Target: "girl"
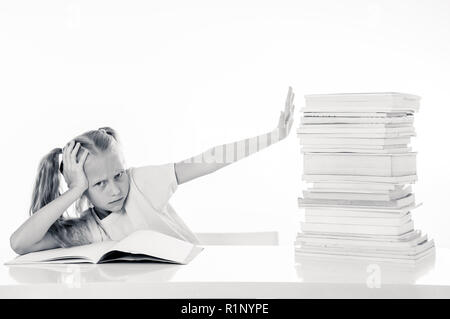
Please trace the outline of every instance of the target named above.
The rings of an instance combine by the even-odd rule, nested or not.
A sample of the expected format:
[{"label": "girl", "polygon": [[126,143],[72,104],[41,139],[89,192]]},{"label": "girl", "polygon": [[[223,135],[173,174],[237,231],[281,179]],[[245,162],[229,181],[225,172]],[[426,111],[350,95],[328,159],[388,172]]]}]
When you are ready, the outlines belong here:
[{"label": "girl", "polygon": [[[41,160],[33,192],[29,218],[11,235],[10,241],[12,249],[19,254],[54,248],[88,244],[105,240],[119,240],[136,230],[149,228],[183,240],[198,244],[198,239],[176,213],[168,201],[179,185],[193,179],[213,172],[285,138],[289,133],[292,126],[294,107],[293,103],[294,95],[290,86],[283,111],[280,115],[277,127],[269,133],[227,144],[216,146],[200,154],[177,163],[171,163],[126,169],[125,163],[117,134],[113,129],[106,127],[86,132],[74,138],[63,149],[55,148]],[[77,217],[64,217],[63,213],[75,202]],[[60,174],[67,184],[67,191],[60,193]],[[62,153],[61,164],[58,160]]]}]

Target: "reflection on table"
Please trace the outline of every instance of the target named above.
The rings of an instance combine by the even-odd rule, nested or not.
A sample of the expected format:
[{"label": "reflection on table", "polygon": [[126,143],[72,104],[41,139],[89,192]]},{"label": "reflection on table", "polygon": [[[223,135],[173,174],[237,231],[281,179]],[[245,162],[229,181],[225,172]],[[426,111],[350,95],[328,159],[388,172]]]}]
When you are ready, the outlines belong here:
[{"label": "reflection on table", "polygon": [[180,265],[168,264],[144,263],[133,263],[128,263],[89,264],[42,265],[44,264],[34,265],[13,265],[9,266],[9,275],[19,283],[26,284],[31,284],[50,283],[63,284],[74,287],[89,283],[108,282],[166,282],[170,280],[175,272],[179,269]]},{"label": "reflection on table", "polygon": [[242,245],[226,246],[208,246],[194,259],[187,265],[150,263],[72,264],[48,265],[43,264],[0,266],[0,298],[251,298],[347,298],[438,297],[450,297],[450,249],[436,249],[436,254],[413,266],[407,266],[394,263],[383,263],[366,260],[351,260],[344,258],[335,259],[303,257],[296,256],[294,247],[286,245]]},{"label": "reflection on table", "polygon": [[377,287],[383,284],[413,284],[422,276],[432,270],[435,264],[435,253],[433,253],[413,265],[403,263],[374,261],[369,259],[360,259],[356,260],[345,257],[338,257],[334,258],[328,257],[316,257],[296,256],[296,268],[297,274],[304,282],[325,283],[367,284],[368,286]]}]

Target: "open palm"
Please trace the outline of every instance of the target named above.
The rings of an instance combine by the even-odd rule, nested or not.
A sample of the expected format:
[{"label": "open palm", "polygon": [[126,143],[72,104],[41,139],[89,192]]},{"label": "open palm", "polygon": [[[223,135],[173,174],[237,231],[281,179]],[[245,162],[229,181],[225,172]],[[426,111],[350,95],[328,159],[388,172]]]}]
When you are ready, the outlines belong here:
[{"label": "open palm", "polygon": [[289,86],[288,92],[285,104],[285,109],[281,112],[278,123],[277,130],[278,130],[280,139],[283,139],[289,135],[294,119],[294,112],[295,106],[293,103],[294,98],[295,94],[293,93],[293,89]]}]

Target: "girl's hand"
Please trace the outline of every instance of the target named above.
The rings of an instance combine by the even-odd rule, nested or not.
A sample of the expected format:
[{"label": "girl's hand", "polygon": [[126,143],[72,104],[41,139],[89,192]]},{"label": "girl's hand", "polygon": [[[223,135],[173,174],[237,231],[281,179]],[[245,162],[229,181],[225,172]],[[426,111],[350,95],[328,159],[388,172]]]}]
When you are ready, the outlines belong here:
[{"label": "girl's hand", "polygon": [[295,106],[293,103],[294,98],[295,94],[293,92],[292,87],[289,87],[288,93],[286,99],[284,112],[282,111],[280,115],[277,128],[274,130],[278,130],[279,134],[279,140],[283,139],[289,135],[293,123],[294,117],[294,112]]},{"label": "girl's hand", "polygon": [[84,171],[84,164],[89,152],[85,149],[78,163],[76,159],[76,156],[80,148],[80,143],[76,143],[72,140],[63,150],[63,175],[69,189],[76,188],[80,189],[84,192],[89,186],[87,178]]}]

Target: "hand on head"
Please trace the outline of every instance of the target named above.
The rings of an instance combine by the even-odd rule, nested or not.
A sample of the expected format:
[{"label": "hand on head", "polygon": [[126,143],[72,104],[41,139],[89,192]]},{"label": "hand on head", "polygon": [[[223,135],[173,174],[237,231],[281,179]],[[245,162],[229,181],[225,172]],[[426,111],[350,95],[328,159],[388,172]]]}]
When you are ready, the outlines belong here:
[{"label": "hand on head", "polygon": [[89,153],[85,148],[82,147],[83,153],[77,162],[77,155],[80,149],[81,145],[80,143],[76,143],[72,139],[63,149],[62,154],[63,170],[62,174],[67,184],[70,189],[74,188],[78,188],[84,191],[88,188],[89,184],[86,176],[84,170],[84,164]]}]

